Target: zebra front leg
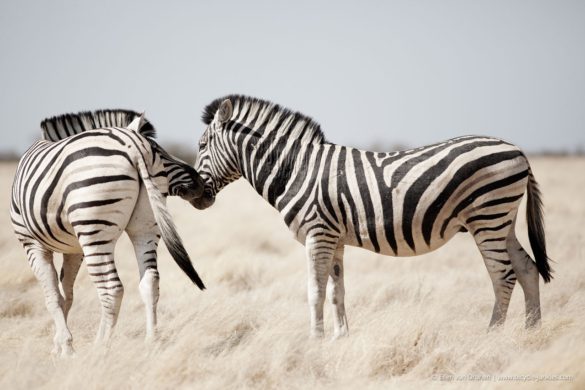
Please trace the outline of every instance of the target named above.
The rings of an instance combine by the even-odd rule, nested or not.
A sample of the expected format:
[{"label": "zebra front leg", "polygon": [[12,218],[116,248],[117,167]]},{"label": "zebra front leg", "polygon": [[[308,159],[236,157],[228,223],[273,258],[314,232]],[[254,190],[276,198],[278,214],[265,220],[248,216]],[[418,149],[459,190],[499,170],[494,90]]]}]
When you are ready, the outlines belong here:
[{"label": "zebra front leg", "polygon": [[345,293],[344,284],[344,269],[343,265],[344,245],[340,244],[337,248],[334,254],[328,282],[328,292],[329,298],[333,307],[334,333],[333,340],[348,335],[348,325],[345,311],[344,298]]},{"label": "zebra front leg", "polygon": [[332,244],[330,241],[319,240],[319,236],[314,236],[306,239],[306,245],[308,265],[308,301],[310,308],[310,327],[311,337],[320,338],[324,336],[323,312],[323,307],[326,295],[327,281],[337,243]]},{"label": "zebra front leg", "polygon": [[526,328],[536,327],[540,325],[541,317],[541,313],[539,291],[539,274],[535,264],[518,241],[515,235],[514,229],[512,229],[509,234],[507,242],[507,247],[514,271],[523,290],[525,299],[526,315]]},{"label": "zebra front leg", "polygon": [[110,250],[106,250],[95,253],[86,253],[84,257],[88,268],[88,274],[96,287],[102,307],[101,319],[99,329],[96,338],[96,344],[104,344],[108,342],[110,338],[118,317],[124,291],[122,283],[118,276],[114,261],[113,250],[113,245]]},{"label": "zebra front leg", "polygon": [[54,348],[52,353],[63,357],[73,355],[74,351],[72,345],[72,336],[67,326],[64,310],[64,300],[59,290],[57,275],[54,265],[52,252],[44,249],[28,247],[24,246],[28,253],[28,259],[35,276],[41,285],[45,296],[46,307],[53,318],[55,325]]},{"label": "zebra front leg", "polygon": [[84,256],[81,254],[63,254],[63,263],[60,276],[61,284],[64,296],[64,306],[63,308],[66,321],[73,301],[74,283]]}]

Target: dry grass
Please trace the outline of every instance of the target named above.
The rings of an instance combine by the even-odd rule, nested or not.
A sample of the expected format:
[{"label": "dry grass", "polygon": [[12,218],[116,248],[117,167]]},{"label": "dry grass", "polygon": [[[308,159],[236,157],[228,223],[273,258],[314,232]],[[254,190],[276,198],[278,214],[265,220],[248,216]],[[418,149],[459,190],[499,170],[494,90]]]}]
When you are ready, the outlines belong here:
[{"label": "dry grass", "polygon": [[[9,190],[15,164],[0,165],[1,234],[0,311],[0,389],[57,388],[293,388],[324,387],[361,388],[462,387],[507,388],[511,386],[545,388],[560,385],[571,388],[585,388],[585,263],[584,258],[585,230],[585,159],[533,159],[533,168],[542,188],[546,206],[547,238],[556,273],[552,283],[542,287],[543,325],[539,330],[528,332],[523,329],[524,311],[521,289],[516,287],[505,328],[486,333],[493,302],[491,283],[476,248],[468,235],[460,235],[439,251],[422,257],[405,259],[385,257],[353,248],[346,249],[346,288],[350,338],[335,341],[309,341],[306,296],[306,268],[303,247],[294,240],[277,213],[241,181],[226,188],[213,208],[201,213],[177,199],[169,204],[196,266],[209,289],[200,293],[177,268],[165,250],[160,250],[161,296],[159,307],[159,340],[153,345],[144,345],[144,312],[138,292],[137,266],[128,240],[124,237],[117,247],[117,263],[126,291],[115,338],[108,352],[91,346],[101,312],[96,293],[83,266],[76,285],[76,297],[69,321],[78,357],[70,360],[54,360],[51,356],[53,326],[40,289],[28,267],[23,252],[12,233],[8,216]],[[572,381],[550,381],[561,375],[571,377]],[[525,225],[519,225],[520,237],[525,244]],[[331,318],[326,310],[326,326],[330,336]]]}]

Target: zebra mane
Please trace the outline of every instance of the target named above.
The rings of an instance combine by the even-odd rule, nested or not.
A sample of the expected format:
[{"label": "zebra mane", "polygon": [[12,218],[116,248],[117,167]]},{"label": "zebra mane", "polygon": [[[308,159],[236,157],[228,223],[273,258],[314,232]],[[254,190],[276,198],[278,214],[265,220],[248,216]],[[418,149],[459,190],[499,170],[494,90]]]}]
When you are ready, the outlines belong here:
[{"label": "zebra mane", "polygon": [[[232,94],[214,100],[204,108],[201,119],[207,126],[213,121],[214,117],[222,102],[226,99],[230,100],[234,108],[232,116],[232,120],[236,117],[243,111],[249,112],[255,105],[258,111],[265,110],[269,113],[267,118],[262,122],[268,124],[276,115],[293,120],[289,123],[303,121],[307,124],[305,130],[312,139],[322,143],[327,142],[319,124],[309,116],[300,113],[281,106],[270,101],[238,94]],[[289,127],[284,131],[290,131],[293,129]],[[248,125],[254,127],[255,122]]]},{"label": "zebra mane", "polygon": [[[55,142],[85,131],[107,127],[126,127],[137,117],[142,114],[131,110],[115,109],[103,109],[105,110],[85,111],[77,113],[69,113],[44,119],[39,126],[41,126],[43,139]],[[145,117],[144,122],[138,131],[142,135],[151,139],[156,137],[156,131],[153,125]]]}]

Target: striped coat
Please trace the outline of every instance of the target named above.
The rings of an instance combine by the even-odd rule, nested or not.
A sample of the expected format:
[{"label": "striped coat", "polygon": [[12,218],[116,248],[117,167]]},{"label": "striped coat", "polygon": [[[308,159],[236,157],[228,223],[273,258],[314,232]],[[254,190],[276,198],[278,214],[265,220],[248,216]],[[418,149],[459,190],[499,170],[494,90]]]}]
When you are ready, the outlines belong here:
[{"label": "striped coat", "polygon": [[[201,139],[197,169],[206,182],[204,196],[193,201],[194,206],[202,209],[212,205],[217,193],[233,180],[243,176],[260,195],[279,211],[296,238],[306,246],[309,265],[308,297],[311,310],[311,330],[314,335],[323,335],[323,307],[327,284],[334,309],[335,336],[346,335],[348,330],[344,304],[343,263],[343,247],[350,245],[393,256],[412,256],[427,253],[438,248],[459,232],[469,231],[479,247],[493,283],[496,299],[490,325],[503,324],[513,286],[518,279],[526,294],[527,326],[540,322],[538,274],[547,282],[551,278],[545,246],[540,194],[526,157],[516,146],[492,137],[466,136],[411,150],[383,153],[360,150],[327,142],[318,124],[308,117],[263,100],[237,95],[216,100],[206,107],[203,118],[208,127]],[[531,260],[516,239],[514,228],[519,204],[525,191],[528,197],[527,214],[530,240],[537,262]]]},{"label": "striped coat", "polygon": [[[147,312],[147,337],[153,337],[156,323],[156,304],[158,300],[158,274],[156,256],[158,242],[161,235],[174,260],[200,288],[205,288],[192,265],[165,205],[166,195],[178,195],[189,200],[201,195],[202,181],[194,169],[166,153],[154,140],[154,128],[133,111],[109,110],[65,115],[45,120],[42,124],[44,139],[35,143],[20,160],[12,188],[11,219],[15,231],[26,252],[30,266],[43,288],[48,309],[56,324],[55,353],[66,355],[73,352],[71,334],[66,323],[73,299],[73,284],[82,260],[86,262],[90,276],[96,287],[103,308],[98,340],[107,341],[116,322],[124,288],[117,274],[114,258],[114,246],[122,232],[127,232],[135,248],[141,277],[140,290]],[[53,262],[53,252],[64,253],[63,267],[58,281]],[[65,297],[58,291],[60,281]]]}]

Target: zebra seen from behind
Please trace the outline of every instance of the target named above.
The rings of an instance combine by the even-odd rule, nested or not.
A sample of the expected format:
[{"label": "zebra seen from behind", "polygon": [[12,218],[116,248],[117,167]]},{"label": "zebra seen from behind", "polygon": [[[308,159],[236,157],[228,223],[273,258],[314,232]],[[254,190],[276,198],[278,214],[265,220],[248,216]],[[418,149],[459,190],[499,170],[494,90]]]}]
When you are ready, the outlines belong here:
[{"label": "zebra seen from behind", "polygon": [[[153,338],[156,325],[156,307],[159,295],[159,276],[157,268],[157,246],[161,236],[174,260],[199,288],[204,289],[204,285],[195,270],[178,234],[165,204],[167,195],[178,195],[189,201],[201,195],[203,183],[197,172],[187,164],[171,156],[154,141],[155,133],[154,127],[140,115],[132,111],[116,110],[104,110],[53,117],[42,122],[43,140],[38,141],[24,154],[18,165],[12,189],[11,218],[15,233],[25,249],[30,266],[43,288],[47,307],[55,323],[54,353],[64,355],[73,354],[72,337],[67,325],[67,317],[73,301],[73,285],[81,263],[85,260],[90,278],[95,284],[102,307],[102,314],[96,342],[104,342],[108,340],[116,323],[124,290],[117,273],[114,258],[115,244],[122,232],[126,231],[135,249],[140,275],[139,291],[146,307],[146,337]],[[60,279],[63,295],[59,292],[59,283],[53,262],[53,252],[64,253]]]},{"label": "zebra seen from behind", "polygon": [[[550,282],[551,274],[545,244],[541,196],[525,155],[515,146],[492,137],[466,136],[411,150],[386,153],[364,151],[327,142],[318,124],[308,117],[264,100],[238,95],[231,95],[214,101],[204,109],[203,120],[207,127],[199,142],[199,158],[195,166],[206,183],[203,197],[195,199],[192,204],[200,210],[212,206],[218,191],[243,176],[261,196],[279,211],[298,241],[305,245],[308,262],[308,295],[312,336],[323,336],[323,307],[327,288],[333,308],[334,338],[349,333],[344,302],[345,293],[343,257],[345,245],[357,246],[382,254],[396,256],[416,256],[435,250],[459,232],[469,231],[477,244],[490,275],[495,293],[495,301],[490,326],[504,323],[512,291],[517,279],[524,290],[527,327],[540,323],[539,272],[545,282]],[[532,260],[517,240],[514,230],[519,204],[526,190],[528,235],[537,262]]]}]

